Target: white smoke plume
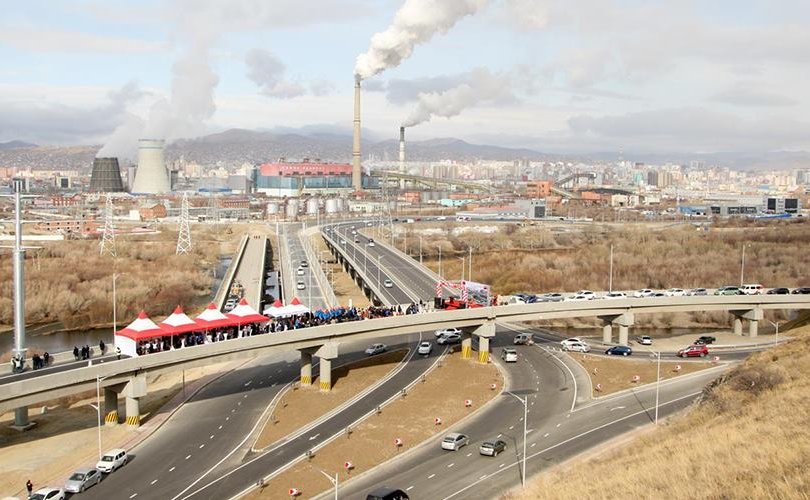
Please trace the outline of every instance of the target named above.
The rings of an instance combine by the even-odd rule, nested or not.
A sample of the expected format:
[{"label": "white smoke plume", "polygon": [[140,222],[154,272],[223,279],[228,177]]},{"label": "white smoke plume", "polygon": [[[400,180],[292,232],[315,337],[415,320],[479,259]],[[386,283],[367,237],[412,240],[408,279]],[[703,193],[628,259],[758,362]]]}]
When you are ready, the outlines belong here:
[{"label": "white smoke plume", "polygon": [[419,92],[417,99],[418,103],[416,107],[402,125],[406,127],[411,127],[428,121],[435,116],[450,118],[458,115],[465,109],[476,105],[516,100],[512,92],[511,77],[507,74],[494,74],[484,68],[477,68],[463,75],[463,79],[455,86],[442,91],[426,92]]},{"label": "white smoke plume", "polygon": [[358,56],[354,73],[364,79],[376,75],[383,71],[397,66],[411,55],[415,46],[427,42],[437,33],[445,33],[464,17],[475,14],[487,5],[490,0],[406,0],[404,4],[396,13],[392,24],[385,31],[374,34],[367,52]]},{"label": "white smoke plume", "polygon": [[283,62],[270,51],[263,49],[252,49],[245,55],[245,62],[248,69],[247,77],[258,85],[262,94],[272,97],[281,98],[291,98],[300,96],[306,93],[306,89],[301,84],[285,79],[286,67]]}]

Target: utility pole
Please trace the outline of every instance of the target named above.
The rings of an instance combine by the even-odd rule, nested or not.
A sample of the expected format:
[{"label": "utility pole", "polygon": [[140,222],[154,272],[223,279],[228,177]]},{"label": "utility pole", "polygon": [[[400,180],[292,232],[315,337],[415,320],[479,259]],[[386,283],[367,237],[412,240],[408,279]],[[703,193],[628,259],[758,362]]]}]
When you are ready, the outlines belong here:
[{"label": "utility pole", "polygon": [[468,272],[467,279],[468,281],[472,281],[472,246],[468,247],[469,251],[468,266],[469,271]]},{"label": "utility pole", "polygon": [[115,234],[113,220],[113,211],[112,195],[107,193],[105,202],[104,225],[101,242],[100,243],[100,255],[108,254],[114,258],[116,257]]},{"label": "utility pole", "polygon": [[192,249],[192,243],[189,225],[189,206],[187,193],[184,193],[182,198],[181,207],[178,238],[176,250],[177,255],[190,253]]},{"label": "utility pole", "polygon": [[740,281],[741,288],[744,284],[744,279],[745,257],[745,252],[747,244],[743,243],[742,248],[741,264]]},{"label": "utility pole", "polygon": [[610,254],[609,275],[609,292],[612,292],[613,274],[613,244],[611,244],[610,247]]}]

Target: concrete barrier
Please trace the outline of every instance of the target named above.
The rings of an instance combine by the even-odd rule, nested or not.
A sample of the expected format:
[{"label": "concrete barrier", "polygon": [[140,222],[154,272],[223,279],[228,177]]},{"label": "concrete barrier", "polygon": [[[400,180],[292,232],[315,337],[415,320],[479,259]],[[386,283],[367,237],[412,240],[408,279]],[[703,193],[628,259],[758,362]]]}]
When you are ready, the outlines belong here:
[{"label": "concrete barrier", "polygon": [[237,270],[239,266],[246,247],[248,242],[249,235],[246,234],[242,236],[236,255],[232,261],[220,285],[220,288],[215,296],[214,302],[219,310],[221,310],[226,300]]}]

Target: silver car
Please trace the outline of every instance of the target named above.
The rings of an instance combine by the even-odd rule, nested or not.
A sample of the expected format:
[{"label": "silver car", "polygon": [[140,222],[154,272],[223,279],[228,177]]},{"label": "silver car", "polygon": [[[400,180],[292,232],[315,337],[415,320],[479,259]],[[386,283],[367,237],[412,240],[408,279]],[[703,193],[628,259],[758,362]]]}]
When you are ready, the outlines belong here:
[{"label": "silver car", "polygon": [[83,468],[74,472],[65,483],[64,490],[71,493],[80,493],[99,483],[101,480],[101,474],[96,468]]}]

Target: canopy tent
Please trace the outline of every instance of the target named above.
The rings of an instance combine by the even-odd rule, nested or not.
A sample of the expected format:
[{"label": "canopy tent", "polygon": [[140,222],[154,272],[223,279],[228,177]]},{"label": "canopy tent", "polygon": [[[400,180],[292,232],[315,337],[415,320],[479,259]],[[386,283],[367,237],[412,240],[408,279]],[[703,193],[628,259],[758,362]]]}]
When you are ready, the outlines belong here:
[{"label": "canopy tent", "polygon": [[307,307],[303,305],[297,297],[294,297],[290,303],[287,307],[291,314],[294,315],[304,314],[310,311]]},{"label": "canopy tent", "polygon": [[248,304],[247,300],[243,298],[236,307],[227,314],[227,317],[239,324],[265,322],[270,321],[268,317],[260,314]]},{"label": "canopy tent", "polygon": [[304,306],[295,296],[290,303],[286,307],[278,300],[275,301],[272,306],[265,308],[264,313],[276,318],[293,316],[308,313],[309,309],[305,306]]},{"label": "canopy tent", "polygon": [[159,326],[169,335],[176,335],[193,331],[198,331],[204,329],[196,322],[190,318],[183,312],[182,308],[178,305],[172,314],[162,321]]},{"label": "canopy tent", "polygon": [[278,317],[280,312],[284,310],[284,306],[280,299],[276,299],[272,305],[265,307],[263,314],[274,317]]},{"label": "canopy tent", "polygon": [[126,327],[116,332],[116,335],[126,337],[136,341],[144,340],[169,335],[165,330],[161,328],[150,319],[148,317],[144,311],[141,311],[136,319]]},{"label": "canopy tent", "polygon": [[204,311],[195,318],[196,323],[199,325],[199,329],[205,330],[237,325],[237,323],[220,311],[214,303],[210,303]]}]

